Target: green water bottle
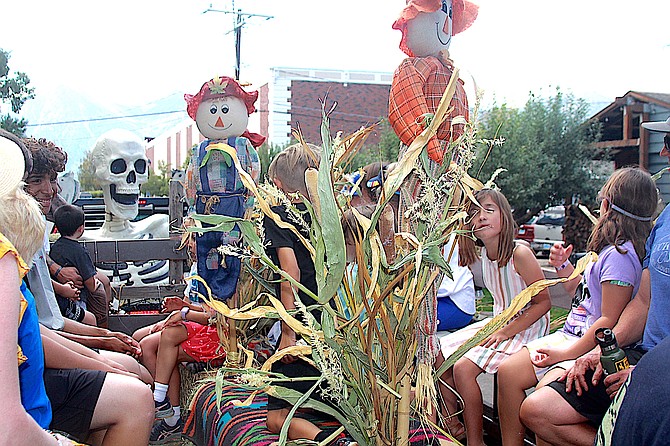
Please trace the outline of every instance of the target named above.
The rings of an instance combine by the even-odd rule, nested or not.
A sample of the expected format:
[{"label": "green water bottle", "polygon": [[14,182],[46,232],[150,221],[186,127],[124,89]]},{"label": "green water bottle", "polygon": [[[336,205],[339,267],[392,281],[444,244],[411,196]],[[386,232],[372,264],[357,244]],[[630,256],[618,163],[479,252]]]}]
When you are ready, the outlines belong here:
[{"label": "green water bottle", "polygon": [[611,329],[607,328],[599,328],[595,334],[595,339],[601,349],[601,354],[600,361],[605,373],[609,375],[628,368],[630,365],[625,353],[618,345],[615,336]]}]

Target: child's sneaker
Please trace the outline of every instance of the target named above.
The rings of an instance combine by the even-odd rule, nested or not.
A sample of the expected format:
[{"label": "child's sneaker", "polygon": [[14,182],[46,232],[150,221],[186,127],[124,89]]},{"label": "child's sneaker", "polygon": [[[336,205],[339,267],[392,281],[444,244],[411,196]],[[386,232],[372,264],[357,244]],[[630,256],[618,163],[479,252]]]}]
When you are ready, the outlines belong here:
[{"label": "child's sneaker", "polygon": [[358,443],[353,440],[352,438],[344,436],[346,437],[343,437],[339,438],[332,443],[332,446],[358,446]]},{"label": "child's sneaker", "polygon": [[173,442],[180,441],[183,428],[184,428],[184,423],[180,417],[175,426],[169,426],[163,418],[155,421],[152,428],[149,444],[152,445],[161,445]]},{"label": "child's sneaker", "polygon": [[155,401],[155,419],[161,419],[168,418],[174,415],[174,411],[169,399],[166,394],[166,396],[163,401],[159,402]]}]

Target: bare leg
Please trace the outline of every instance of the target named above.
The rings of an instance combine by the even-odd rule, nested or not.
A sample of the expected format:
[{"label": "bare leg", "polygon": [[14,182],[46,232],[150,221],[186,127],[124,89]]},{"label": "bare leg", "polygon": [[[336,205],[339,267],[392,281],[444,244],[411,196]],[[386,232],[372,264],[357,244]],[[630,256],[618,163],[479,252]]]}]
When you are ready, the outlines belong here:
[{"label": "bare leg", "polygon": [[97,320],[96,322],[96,317],[90,311],[84,310],[84,317],[81,323],[92,326],[96,326]]},{"label": "bare leg", "polygon": [[506,359],[498,369],[498,412],[503,444],[523,446],[526,429],[519,417],[519,413],[522,403],[526,397],[525,390],[537,385],[537,380],[528,349],[522,347],[520,351]]},{"label": "bare leg", "polygon": [[111,288],[109,280],[106,275],[99,272],[95,275],[97,282],[97,286],[94,292],[90,292],[87,302],[87,308],[94,314],[98,327],[108,328],[109,306],[109,299],[111,295]]},{"label": "bare leg", "polygon": [[141,362],[148,370],[152,375],[155,379],[157,356],[158,348],[160,337],[160,331],[144,337],[140,342],[140,346],[142,350]]},{"label": "bare leg", "polygon": [[[181,343],[187,340],[187,329],[182,325],[168,327],[161,331],[160,336],[156,365],[155,380],[158,383],[168,384],[173,371],[175,369],[180,353],[185,354],[180,347]],[[191,357],[189,361],[194,361]]]},{"label": "bare leg", "polygon": [[[175,366],[169,380],[168,395],[170,402],[172,406],[181,406],[180,402],[180,398],[181,394],[180,389],[181,382],[179,368]],[[185,357],[186,355],[184,352],[183,354]],[[180,347],[180,351],[182,350]],[[192,361],[192,359],[189,360]]]},{"label": "bare leg", "polygon": [[136,330],[132,335],[132,336],[135,340],[139,342],[147,336],[151,334],[151,330],[154,324],[147,326]]},{"label": "bare leg", "polygon": [[555,367],[546,373],[545,375],[536,386],[536,390],[539,389],[556,380],[562,375],[565,370],[559,367]]},{"label": "bare leg", "polygon": [[536,433],[538,439],[555,445],[566,444],[578,446],[591,446],[595,440],[596,429],[588,423],[587,419],[581,415],[558,393],[550,387],[542,387],[529,396],[522,405],[520,416],[523,423]]},{"label": "bare leg", "polygon": [[[443,404],[440,408],[441,414],[444,418],[446,422],[446,427],[450,434],[458,439],[464,431],[464,428],[458,419],[456,414],[458,411],[458,403],[456,395],[454,394],[455,388],[453,373],[453,368],[445,370],[438,383],[438,388]],[[444,361],[441,351],[436,358],[435,369],[439,368]]]},{"label": "bare leg", "polygon": [[154,416],[154,405],[150,389],[140,381],[126,376],[109,373],[107,375],[96,406],[91,424],[91,431],[106,430],[101,445],[147,446]]},{"label": "bare leg", "polygon": [[107,351],[101,350],[100,354],[109,359],[123,366],[128,371],[137,375],[141,381],[142,381],[146,384],[153,385],[153,378],[149,371],[135,359],[131,356],[116,352]]},{"label": "bare leg", "polygon": [[[313,440],[322,431],[318,427],[309,421],[301,418],[295,417],[291,419],[288,431],[288,439],[293,440],[302,439]],[[267,426],[269,431],[273,433],[279,433],[287,417],[290,410],[289,408],[282,409],[268,410],[267,415]]]},{"label": "bare leg", "polygon": [[470,446],[483,446],[483,402],[481,390],[476,380],[477,376],[483,373],[482,369],[467,358],[461,358],[454,366],[454,380],[456,384],[456,388],[465,401],[465,405],[463,415],[465,423],[467,436],[467,444]]}]

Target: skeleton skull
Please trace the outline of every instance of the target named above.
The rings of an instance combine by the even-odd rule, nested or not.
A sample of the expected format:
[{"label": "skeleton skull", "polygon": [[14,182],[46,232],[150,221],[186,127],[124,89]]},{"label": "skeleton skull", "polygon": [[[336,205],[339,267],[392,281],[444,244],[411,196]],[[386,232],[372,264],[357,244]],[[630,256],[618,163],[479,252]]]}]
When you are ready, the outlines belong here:
[{"label": "skeleton skull", "polygon": [[148,178],[148,163],[142,140],[132,133],[125,130],[116,129],[105,133],[97,140],[92,152],[95,174],[102,184],[106,211],[121,219],[128,220],[135,218],[138,212],[138,201],[140,190],[140,185],[146,182]]}]

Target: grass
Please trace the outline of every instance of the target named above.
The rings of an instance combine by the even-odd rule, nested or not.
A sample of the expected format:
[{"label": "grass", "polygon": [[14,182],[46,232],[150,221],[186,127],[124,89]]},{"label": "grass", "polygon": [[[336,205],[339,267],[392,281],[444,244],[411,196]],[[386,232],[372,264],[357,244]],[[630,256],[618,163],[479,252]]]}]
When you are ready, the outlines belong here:
[{"label": "grass", "polygon": [[[491,294],[487,288],[483,288],[483,297],[477,300],[477,305],[476,307],[477,315],[486,316],[492,316],[493,310],[493,299]],[[550,330],[552,333],[561,327],[565,321],[566,317],[570,310],[560,307],[552,306],[550,312]]]}]

